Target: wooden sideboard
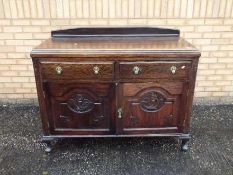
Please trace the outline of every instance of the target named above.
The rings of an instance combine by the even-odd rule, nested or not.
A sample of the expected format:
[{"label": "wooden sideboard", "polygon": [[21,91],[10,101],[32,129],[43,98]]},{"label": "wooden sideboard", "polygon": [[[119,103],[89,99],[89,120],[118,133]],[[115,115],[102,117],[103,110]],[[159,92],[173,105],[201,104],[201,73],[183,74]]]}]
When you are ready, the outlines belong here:
[{"label": "wooden sideboard", "polygon": [[52,31],[51,38],[43,42],[31,52],[35,74],[43,131],[43,140],[47,145],[45,151],[50,152],[52,148],[50,143],[56,139],[75,137],[122,137],[167,136],[178,137],[181,141],[181,149],[185,151],[188,149],[187,142],[190,138],[190,116],[192,109],[192,105],[198,61],[201,53],[194,47],[179,36],[179,30],[155,28],[77,28],[64,30]]}]

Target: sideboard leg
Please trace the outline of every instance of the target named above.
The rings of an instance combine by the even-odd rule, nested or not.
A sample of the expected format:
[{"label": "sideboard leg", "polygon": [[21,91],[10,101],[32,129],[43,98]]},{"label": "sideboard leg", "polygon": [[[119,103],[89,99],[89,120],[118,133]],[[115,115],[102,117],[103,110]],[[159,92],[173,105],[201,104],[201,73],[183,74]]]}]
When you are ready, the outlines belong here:
[{"label": "sideboard leg", "polygon": [[45,143],[45,151],[46,153],[50,153],[51,152],[53,148],[52,143],[53,139],[49,139],[51,138],[47,139],[49,138],[44,138],[43,137],[42,142]]},{"label": "sideboard leg", "polygon": [[184,139],[182,139],[181,148],[181,150],[185,152],[188,151],[188,140]]},{"label": "sideboard leg", "polygon": [[46,144],[45,151],[46,153],[50,153],[52,150],[52,145],[49,141],[44,143]]},{"label": "sideboard leg", "polygon": [[188,149],[188,142],[190,139],[191,138],[189,134],[188,135],[182,136],[180,137],[181,143],[181,150],[185,152],[188,151],[189,147]]}]

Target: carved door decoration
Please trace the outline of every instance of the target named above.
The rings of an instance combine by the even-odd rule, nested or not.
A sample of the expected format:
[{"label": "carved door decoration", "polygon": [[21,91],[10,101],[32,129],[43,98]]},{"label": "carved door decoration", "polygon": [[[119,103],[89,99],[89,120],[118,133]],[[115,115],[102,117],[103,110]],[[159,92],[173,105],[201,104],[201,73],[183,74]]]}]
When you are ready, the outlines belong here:
[{"label": "carved door decoration", "polygon": [[[105,84],[98,86],[98,84],[94,85],[80,84],[67,84],[64,86],[59,86],[56,84],[52,84],[49,86],[50,94],[51,109],[53,112],[53,117],[51,123],[53,127],[54,132],[58,133],[64,131],[70,132],[69,131],[75,132],[79,134],[86,132],[97,132],[103,132],[109,133],[111,129],[111,117],[113,109],[112,107],[114,103],[114,87],[110,84]],[[56,90],[54,90],[54,86],[56,86]]]},{"label": "carved door decoration", "polygon": [[79,113],[84,113],[88,112],[92,110],[94,106],[94,99],[89,96],[87,96],[84,94],[76,94],[75,96],[68,100],[67,104],[68,108],[74,112]]},{"label": "carved door decoration", "polygon": [[161,128],[169,130],[174,131],[178,129],[178,123],[177,119],[179,114],[179,110],[181,98],[182,94],[176,90],[169,90],[171,91],[166,90],[166,87],[157,87],[153,83],[150,85],[143,83],[133,84],[127,83],[122,85],[123,92],[121,97],[122,101],[120,105],[122,106],[123,110],[123,115],[122,119],[118,119],[120,128],[118,131],[121,133],[133,133],[141,131],[148,133],[152,133],[161,129]]},{"label": "carved door decoration", "polygon": [[152,90],[144,94],[143,95],[140,99],[140,106],[143,111],[148,112],[154,112],[160,109],[164,104],[166,99],[163,95],[163,94],[160,93],[154,90]]}]

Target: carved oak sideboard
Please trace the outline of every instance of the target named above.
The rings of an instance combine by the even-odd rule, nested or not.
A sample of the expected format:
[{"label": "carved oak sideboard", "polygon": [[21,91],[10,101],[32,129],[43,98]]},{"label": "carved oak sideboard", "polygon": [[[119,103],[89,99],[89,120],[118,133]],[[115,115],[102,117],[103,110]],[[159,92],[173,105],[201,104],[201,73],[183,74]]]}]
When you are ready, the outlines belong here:
[{"label": "carved oak sideboard", "polygon": [[51,38],[43,42],[31,52],[35,74],[43,131],[43,141],[47,144],[46,151],[50,152],[52,148],[51,143],[54,139],[75,137],[122,137],[167,136],[178,137],[181,141],[181,149],[185,151],[188,149],[187,142],[190,138],[190,116],[194,91],[196,74],[200,52],[190,44],[179,36],[179,30],[155,28],[78,28],[64,30],[52,31]]}]

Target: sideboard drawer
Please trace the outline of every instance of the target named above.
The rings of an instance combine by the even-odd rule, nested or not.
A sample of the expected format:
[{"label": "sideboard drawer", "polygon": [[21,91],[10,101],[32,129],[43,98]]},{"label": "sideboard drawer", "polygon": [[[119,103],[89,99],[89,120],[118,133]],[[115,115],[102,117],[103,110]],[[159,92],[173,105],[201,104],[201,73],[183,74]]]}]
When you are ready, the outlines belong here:
[{"label": "sideboard drawer", "polygon": [[114,78],[114,63],[112,62],[41,62],[41,71],[43,79],[110,79]]},{"label": "sideboard drawer", "polygon": [[163,61],[157,61],[155,62],[121,62],[120,65],[120,78],[130,79],[143,78],[143,79],[148,78],[148,79],[155,78],[188,78],[188,73],[191,66],[191,64],[189,61],[177,62],[172,61],[167,62]]}]

